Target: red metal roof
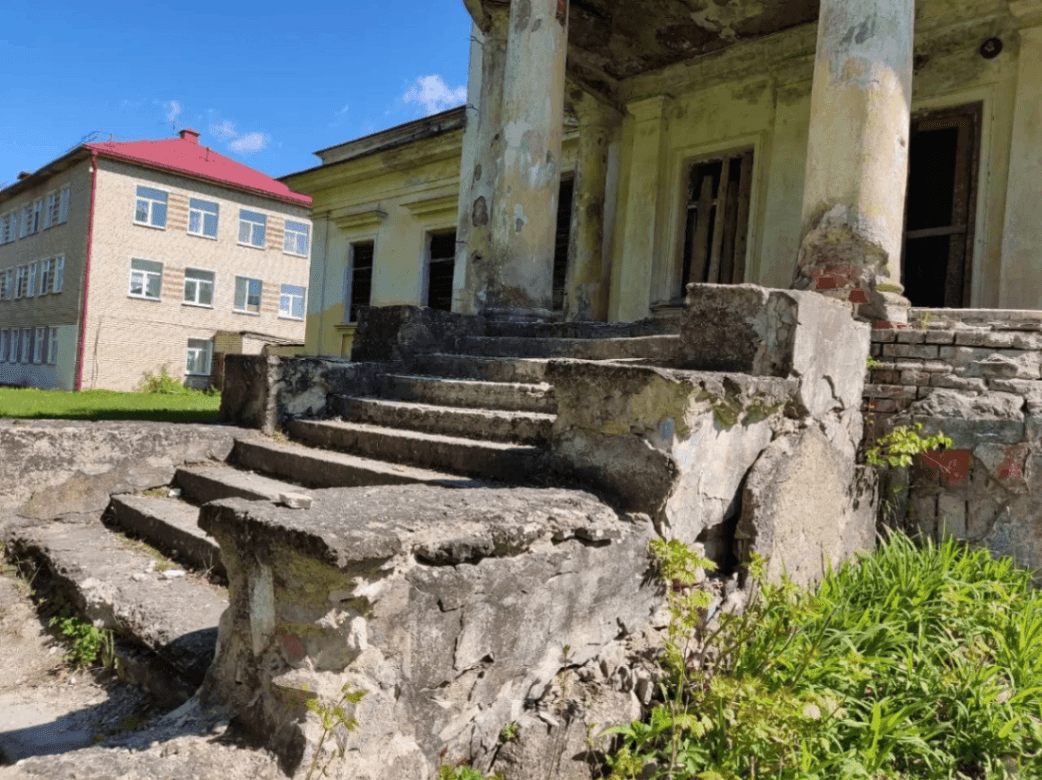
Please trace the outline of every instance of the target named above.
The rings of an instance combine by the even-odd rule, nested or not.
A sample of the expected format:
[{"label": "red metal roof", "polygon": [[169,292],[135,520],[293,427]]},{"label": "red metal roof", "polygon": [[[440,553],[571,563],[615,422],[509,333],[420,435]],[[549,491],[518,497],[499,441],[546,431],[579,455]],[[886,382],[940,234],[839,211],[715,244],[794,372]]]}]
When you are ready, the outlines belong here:
[{"label": "red metal roof", "polygon": [[222,185],[245,190],[291,203],[308,206],[312,203],[312,197],[291,191],[287,185],[272,178],[263,173],[224,156],[198,143],[198,132],[186,129],[179,132],[179,138],[141,141],[89,143],[83,145],[98,155],[213,181]]}]

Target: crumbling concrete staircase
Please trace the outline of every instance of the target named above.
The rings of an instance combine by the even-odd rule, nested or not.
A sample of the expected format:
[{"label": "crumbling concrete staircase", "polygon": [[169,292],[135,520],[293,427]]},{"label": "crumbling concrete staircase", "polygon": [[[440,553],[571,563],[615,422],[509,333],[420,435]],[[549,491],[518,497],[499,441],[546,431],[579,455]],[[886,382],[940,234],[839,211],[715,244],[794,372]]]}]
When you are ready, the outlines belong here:
[{"label": "crumbling concrete staircase", "polygon": [[37,581],[78,615],[116,632],[119,666],[125,676],[149,689],[163,703],[172,708],[189,697],[203,681],[214,655],[218,622],[226,604],[219,548],[197,525],[199,506],[214,499],[233,498],[273,502],[310,488],[416,484],[471,488],[484,480],[515,485],[541,485],[556,480],[548,471],[547,448],[556,409],[553,387],[545,380],[550,358],[654,362],[674,353],[679,336],[668,334],[629,336],[620,328],[591,328],[586,338],[554,337],[554,326],[514,329],[510,335],[466,338],[457,354],[427,353],[389,368],[377,377],[376,393],[367,396],[331,395],[327,400],[328,419],[297,419],[288,423],[285,434],[268,437],[249,432],[237,438],[228,462],[179,467],[171,484],[137,495],[115,495],[101,518],[66,518],[66,522],[12,524],[6,533],[9,555],[41,577]]}]

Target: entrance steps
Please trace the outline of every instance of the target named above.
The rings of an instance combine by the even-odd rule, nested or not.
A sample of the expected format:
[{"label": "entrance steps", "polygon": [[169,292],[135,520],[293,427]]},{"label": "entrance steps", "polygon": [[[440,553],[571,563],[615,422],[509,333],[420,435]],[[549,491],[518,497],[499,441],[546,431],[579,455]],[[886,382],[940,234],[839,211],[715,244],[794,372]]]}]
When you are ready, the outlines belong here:
[{"label": "entrance steps", "polygon": [[464,339],[457,353],[433,353],[393,365],[369,387],[373,392],[333,392],[326,401],[330,419],[297,418],[284,427],[288,438],[247,433],[238,439],[227,462],[181,467],[166,490],[146,495],[115,495],[103,516],[77,522],[27,522],[8,526],[4,534],[10,557],[40,569],[56,596],[74,613],[117,634],[117,653],[125,673],[172,707],[189,697],[201,681],[214,655],[218,621],[228,601],[221,584],[224,573],[216,544],[197,527],[199,506],[224,497],[277,503],[283,495],[330,487],[423,484],[466,489],[491,482],[509,485],[545,484],[549,468],[547,454],[556,412],[553,387],[545,381],[548,361],[554,358],[653,360],[675,348],[676,335],[645,335],[628,338],[558,338],[536,328],[531,336],[507,335]]}]

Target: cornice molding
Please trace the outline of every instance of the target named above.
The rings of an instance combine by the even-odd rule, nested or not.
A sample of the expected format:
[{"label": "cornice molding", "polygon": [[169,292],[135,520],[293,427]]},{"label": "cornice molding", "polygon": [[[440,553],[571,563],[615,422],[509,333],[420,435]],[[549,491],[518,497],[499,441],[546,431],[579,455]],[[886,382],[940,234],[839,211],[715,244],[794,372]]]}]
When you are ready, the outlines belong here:
[{"label": "cornice molding", "polygon": [[336,212],[330,212],[329,220],[343,233],[370,232],[378,228],[388,214],[378,207],[361,211],[337,214]]},{"label": "cornice molding", "polygon": [[459,198],[457,193],[430,196],[401,203],[404,208],[410,211],[416,219],[427,219],[447,217],[455,214],[458,210]]}]

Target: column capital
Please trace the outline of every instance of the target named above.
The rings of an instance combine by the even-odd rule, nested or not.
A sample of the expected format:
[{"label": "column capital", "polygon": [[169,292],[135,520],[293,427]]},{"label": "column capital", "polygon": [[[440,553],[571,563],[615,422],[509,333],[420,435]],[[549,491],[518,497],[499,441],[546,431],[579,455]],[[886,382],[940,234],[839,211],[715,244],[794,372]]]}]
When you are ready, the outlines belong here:
[{"label": "column capital", "polygon": [[463,0],[463,4],[474,22],[483,33],[491,32],[495,19],[502,16],[508,16],[510,7],[510,0]]},{"label": "column capital", "polygon": [[672,102],[673,96],[664,94],[640,99],[627,103],[627,111],[639,122],[650,121],[660,119]]},{"label": "column capital", "polygon": [[1011,14],[1019,21],[1021,27],[1033,27],[1042,25],[1042,0],[1012,0],[1009,4]]},{"label": "column capital", "polygon": [[603,100],[598,95],[590,93],[577,84],[577,91],[571,92],[569,105],[581,126],[609,126],[619,123],[624,115],[625,111]]}]

